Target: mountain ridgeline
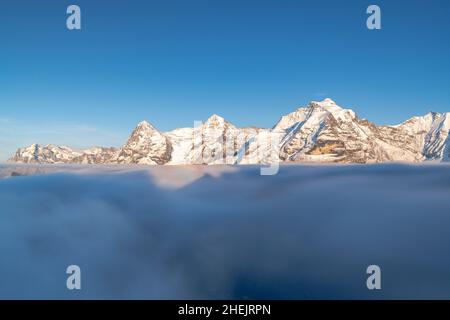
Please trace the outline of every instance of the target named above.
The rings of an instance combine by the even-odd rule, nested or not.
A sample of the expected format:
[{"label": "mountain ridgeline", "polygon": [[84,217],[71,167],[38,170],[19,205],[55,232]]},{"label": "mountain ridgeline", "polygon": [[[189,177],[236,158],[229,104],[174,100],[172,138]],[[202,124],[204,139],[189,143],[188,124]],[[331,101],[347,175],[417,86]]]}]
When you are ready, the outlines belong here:
[{"label": "mountain ridgeline", "polygon": [[358,118],[354,111],[340,107],[329,98],[319,102],[314,101],[282,117],[272,129],[256,128],[252,127],[238,128],[221,117],[216,115],[211,116],[205,123],[200,123],[191,128],[182,128],[167,132],[161,132],[146,121],[140,122],[122,148],[112,148],[96,147],[84,150],[75,150],[65,146],[45,145],[34,144],[28,147],[18,149],[16,153],[9,161],[19,163],[61,164],[67,163],[80,164],[133,164],[156,165],[221,164],[264,164],[276,162],[327,162],[350,163],[373,163],[397,161],[408,162],[434,161],[439,162],[450,161],[450,113],[429,113],[420,117],[414,117],[401,124],[392,126],[378,126],[364,119]]}]

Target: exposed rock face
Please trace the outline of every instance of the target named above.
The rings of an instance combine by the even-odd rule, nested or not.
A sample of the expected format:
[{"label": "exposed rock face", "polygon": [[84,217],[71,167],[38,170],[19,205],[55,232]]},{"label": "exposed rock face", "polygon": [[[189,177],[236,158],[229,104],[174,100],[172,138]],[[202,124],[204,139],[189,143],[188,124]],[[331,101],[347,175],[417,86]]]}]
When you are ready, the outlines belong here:
[{"label": "exposed rock face", "polygon": [[146,121],[139,123],[125,145],[120,150],[111,160],[112,163],[127,164],[133,164],[160,165],[165,164],[170,161],[172,150],[171,142],[166,136],[162,134]]},{"label": "exposed rock face", "polygon": [[438,161],[450,161],[450,113],[430,113],[422,117],[414,117],[400,125],[390,126],[378,126],[366,120],[358,118],[354,111],[340,107],[329,98],[319,102],[313,101],[306,106],[284,116],[280,120],[272,129],[250,128],[238,128],[219,116],[213,115],[204,123],[200,123],[192,128],[183,128],[164,133],[159,131],[146,121],[141,122],[135,129],[125,145],[121,149],[107,148],[96,148],[80,151],[75,151],[67,147],[49,145],[44,147],[35,144],[27,148],[19,149],[10,161],[24,163],[120,163],[156,165],[171,164],[249,164],[270,163],[275,161],[294,162],[325,162],[368,163],[394,161],[416,162],[429,160]]}]

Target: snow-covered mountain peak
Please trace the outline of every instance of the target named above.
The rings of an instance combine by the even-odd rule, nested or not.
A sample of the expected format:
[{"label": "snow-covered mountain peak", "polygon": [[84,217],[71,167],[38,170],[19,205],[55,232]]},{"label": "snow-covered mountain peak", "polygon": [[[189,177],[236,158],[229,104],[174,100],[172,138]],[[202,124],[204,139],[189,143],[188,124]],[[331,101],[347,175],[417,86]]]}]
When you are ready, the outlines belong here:
[{"label": "snow-covered mountain peak", "polygon": [[274,127],[275,130],[285,130],[299,123],[314,123],[314,125],[318,125],[327,119],[331,114],[336,120],[347,121],[352,121],[357,117],[354,111],[350,109],[345,109],[336,104],[332,99],[328,98],[322,101],[312,101],[305,107],[301,107],[294,111],[282,117],[278,123]]},{"label": "snow-covered mountain peak", "polygon": [[205,125],[212,125],[210,126],[222,125],[226,123],[227,121],[222,117],[216,114],[212,114],[205,122]]},{"label": "snow-covered mountain peak", "polygon": [[311,104],[317,105],[325,108],[330,107],[337,107],[341,108],[336,103],[336,102],[329,98],[327,98],[321,101],[311,101],[310,105]]},{"label": "snow-covered mountain peak", "polygon": [[336,104],[336,102],[329,98],[327,98],[322,101],[314,101],[310,102],[309,107],[312,108],[317,108],[321,110],[322,111],[323,110],[330,113],[334,116],[335,119],[345,121],[351,121],[356,118],[356,115],[354,111],[350,109],[346,109]]},{"label": "snow-covered mountain peak", "polygon": [[425,130],[429,129],[433,122],[445,115],[440,113],[434,112],[430,112],[422,116],[414,116],[407,120],[397,125],[395,125],[392,127],[403,128],[416,131]]},{"label": "snow-covered mountain peak", "polygon": [[162,136],[162,134],[154,127],[147,121],[144,120],[139,123],[133,131],[131,135],[128,140],[127,144],[135,146],[140,145],[144,145],[148,143],[152,137]]},{"label": "snow-covered mountain peak", "polygon": [[151,136],[160,135],[159,131],[155,128],[147,121],[144,120],[139,123],[133,131],[131,135],[128,140],[127,144],[135,144],[133,145],[143,144],[147,143]]},{"label": "snow-covered mountain peak", "polygon": [[335,104],[337,104],[330,98],[325,98],[322,102],[324,103]]},{"label": "snow-covered mountain peak", "polygon": [[322,101],[311,101],[308,105],[309,108],[314,108],[323,109],[329,112],[335,113],[333,112],[339,112],[343,110],[343,108],[338,105],[332,100],[329,98],[326,99]]},{"label": "snow-covered mountain peak", "polygon": [[148,130],[152,131],[156,130],[148,121],[144,120],[140,122],[139,122],[135,129],[136,130]]},{"label": "snow-covered mountain peak", "polygon": [[235,126],[226,120],[222,117],[216,114],[214,114],[208,118],[204,123],[203,125],[203,129],[223,130],[231,129],[235,129]]},{"label": "snow-covered mountain peak", "polygon": [[226,120],[222,117],[216,114],[212,114],[208,119],[208,120],[215,121],[213,120],[220,121],[224,121]]},{"label": "snow-covered mountain peak", "polygon": [[171,144],[167,137],[156,129],[147,121],[142,121],[136,127],[126,143],[112,159],[111,161],[115,163],[123,163],[146,164],[164,164],[169,161],[172,150]]}]

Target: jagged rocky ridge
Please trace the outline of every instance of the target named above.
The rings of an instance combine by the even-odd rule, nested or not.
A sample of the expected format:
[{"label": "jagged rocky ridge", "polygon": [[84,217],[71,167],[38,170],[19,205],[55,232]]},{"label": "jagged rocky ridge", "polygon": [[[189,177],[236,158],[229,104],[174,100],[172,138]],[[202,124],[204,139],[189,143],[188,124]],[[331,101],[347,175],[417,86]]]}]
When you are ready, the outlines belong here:
[{"label": "jagged rocky ridge", "polygon": [[126,143],[119,149],[97,147],[81,151],[77,151],[65,146],[43,145],[34,144],[29,147],[19,149],[10,161],[20,163],[130,164],[162,165],[168,164],[248,164],[271,163],[275,161],[290,162],[323,162],[368,163],[395,161],[418,162],[431,160],[438,161],[450,161],[450,113],[429,113],[421,117],[414,117],[401,124],[393,126],[378,126],[366,120],[358,118],[354,111],[340,107],[329,98],[319,102],[313,102],[282,117],[272,129],[250,128],[238,128],[218,115],[213,115],[205,122],[190,128],[182,128],[167,132],[160,132],[146,121],[140,122]]}]

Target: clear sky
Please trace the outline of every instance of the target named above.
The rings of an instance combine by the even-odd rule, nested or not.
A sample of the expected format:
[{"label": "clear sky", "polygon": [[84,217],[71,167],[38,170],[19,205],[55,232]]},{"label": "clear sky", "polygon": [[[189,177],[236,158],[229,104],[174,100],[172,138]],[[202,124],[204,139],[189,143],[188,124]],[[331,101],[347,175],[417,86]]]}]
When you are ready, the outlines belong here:
[{"label": "clear sky", "polygon": [[[161,130],[193,125],[193,121],[205,119],[215,112],[238,126],[253,125],[269,128],[283,115],[310,101],[330,97],[341,105],[355,110],[359,116],[380,124],[393,124],[430,111],[450,111],[450,0],[397,0],[393,1],[329,0],[302,1],[276,0],[141,0],[58,0],[0,1],[0,160],[5,160],[17,147],[37,143],[67,144],[76,147],[122,144],[139,121],[146,119]],[[71,4],[80,5],[82,12],[82,31],[69,31],[66,27],[66,7]],[[380,5],[382,12],[382,29],[374,32],[366,28],[366,8],[371,4]]]}]

